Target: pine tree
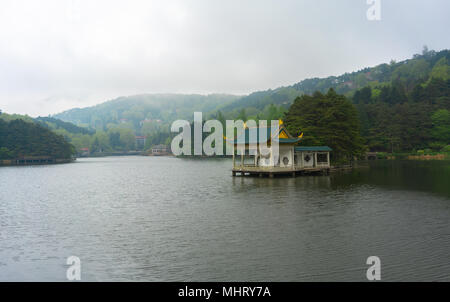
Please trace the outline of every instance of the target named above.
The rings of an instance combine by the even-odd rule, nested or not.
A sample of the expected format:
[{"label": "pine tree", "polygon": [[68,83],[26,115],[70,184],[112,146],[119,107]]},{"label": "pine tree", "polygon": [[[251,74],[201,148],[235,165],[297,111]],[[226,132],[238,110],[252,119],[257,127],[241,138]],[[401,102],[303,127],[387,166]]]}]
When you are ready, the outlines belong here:
[{"label": "pine tree", "polygon": [[304,136],[301,144],[314,146],[321,145],[327,145],[333,149],[332,155],[335,160],[340,161],[349,161],[355,156],[361,155],[365,149],[362,138],[360,135],[360,127],[356,108],[342,95],[337,94],[332,88],[325,95],[319,92],[315,92],[312,96],[304,95],[297,98],[287,112],[285,122],[289,131],[292,133],[304,132]]}]

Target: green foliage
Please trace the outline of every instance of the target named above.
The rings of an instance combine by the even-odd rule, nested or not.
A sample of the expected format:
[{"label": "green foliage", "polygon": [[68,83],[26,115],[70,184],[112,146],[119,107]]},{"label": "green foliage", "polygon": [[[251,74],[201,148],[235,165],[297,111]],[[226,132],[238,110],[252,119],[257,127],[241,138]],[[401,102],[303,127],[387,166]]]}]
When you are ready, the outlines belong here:
[{"label": "green foliage", "polygon": [[39,117],[35,119],[35,120],[43,126],[48,128],[52,130],[56,130],[61,129],[65,130],[70,133],[75,134],[93,134],[96,132],[95,131],[87,129],[83,127],[79,127],[71,123],[60,120],[55,118],[49,117]]},{"label": "green foliage", "polygon": [[433,78],[438,78],[443,80],[447,80],[450,79],[450,68],[448,59],[446,57],[442,57],[435,65],[432,70],[430,74],[430,79]]},{"label": "green foliage", "polygon": [[10,159],[14,158],[14,153],[7,148],[5,147],[0,147],[0,159]]},{"label": "green foliage", "polygon": [[69,158],[74,154],[74,147],[66,141],[62,136],[56,134],[44,127],[36,123],[30,122],[26,122],[21,119],[17,119],[6,122],[2,119],[0,119],[0,159],[4,159],[19,158],[25,156],[49,156],[62,159]]},{"label": "green foliage", "polygon": [[[381,64],[372,68],[366,68],[356,72],[321,79],[317,78],[307,79],[288,87],[282,87],[274,90],[260,91],[250,94],[232,102],[221,109],[226,115],[230,112],[235,111],[234,117],[243,108],[247,109],[251,108],[255,108],[261,111],[268,105],[273,104],[277,106],[281,106],[287,109],[292,103],[296,97],[305,94],[311,95],[316,91],[326,93],[329,88],[333,88],[337,93],[351,96],[357,91],[367,87],[372,88],[372,96],[377,98],[383,93],[382,97],[387,103],[394,98],[396,103],[407,102],[407,96],[418,83],[425,84],[430,82],[434,78],[439,79],[445,82],[449,78],[450,70],[448,63],[450,59],[450,51],[446,50],[435,52],[431,50],[423,51],[421,55],[416,55],[411,59],[400,62],[391,61],[391,64]],[[368,90],[363,92],[363,96],[357,99],[368,100],[367,95]],[[381,90],[387,86],[384,92]],[[439,85],[443,85],[441,81]]]},{"label": "green foliage", "polygon": [[397,82],[377,88],[382,92],[378,95],[370,92],[371,88],[367,87],[355,92],[353,100],[357,107],[362,127],[361,132],[369,148],[374,151],[381,151],[396,152],[409,151],[413,149],[430,147],[437,150],[449,143],[450,139],[448,110],[450,106],[450,80],[444,81],[440,79],[433,78],[424,86],[420,80],[407,94],[407,89],[401,82]]},{"label": "green foliage", "polygon": [[436,124],[431,116],[438,110],[443,109],[450,110],[450,50],[435,52],[424,47],[424,51],[410,59],[399,62],[392,61],[388,64],[384,64],[337,76],[307,79],[290,86],[256,92],[241,97],[225,95],[185,95],[163,94],[123,97],[89,108],[68,110],[54,117],[82,126],[90,127],[106,133],[102,140],[98,139],[98,145],[92,134],[75,133],[67,128],[51,128],[56,132],[62,135],[78,148],[91,146],[96,150],[103,140],[103,150],[122,150],[133,147],[130,134],[111,135],[109,130],[120,128],[130,129],[134,134],[147,136],[146,148],[159,144],[166,144],[172,136],[169,130],[170,124],[177,119],[192,120],[194,111],[202,111],[205,118],[216,118],[220,120],[235,119],[276,120],[284,117],[285,113],[297,97],[304,95],[311,95],[315,92],[327,93],[329,88],[352,99],[356,107],[362,135],[368,148],[374,151],[399,152],[430,148],[437,150],[448,144],[445,125]]},{"label": "green foliage", "polygon": [[356,109],[343,95],[339,95],[331,88],[326,95],[319,92],[314,93],[313,96],[305,95],[296,99],[286,115],[285,122],[289,131],[294,134],[305,133],[301,144],[310,146],[327,145],[333,149],[333,156],[336,161],[346,161],[350,160],[355,156],[361,155],[364,150],[360,133],[358,117]]},{"label": "green foliage", "polygon": [[386,159],[388,156],[389,155],[385,152],[378,152],[376,156],[377,156],[378,159]]},{"label": "green foliage", "polygon": [[242,109],[239,113],[236,119],[239,120],[245,121],[244,122],[248,120],[247,113],[246,115],[246,110],[244,109]]},{"label": "green foliage", "polygon": [[101,131],[97,131],[93,137],[92,138],[91,149],[90,147],[91,152],[107,152],[112,151],[112,150],[107,132]]},{"label": "green foliage", "polygon": [[0,120],[2,120],[6,122],[8,122],[19,119],[24,121],[27,122],[33,122],[33,118],[30,117],[26,115],[12,114],[8,114],[0,111]]},{"label": "green foliage", "polygon": [[112,149],[118,151],[123,151],[134,150],[136,149],[135,140],[135,136],[132,130],[128,128],[124,128],[116,127],[118,128],[113,128],[109,129],[107,133],[109,138],[109,144]]},{"label": "green foliage", "polygon": [[238,99],[238,96],[215,94],[205,96],[201,95],[158,94],[157,94],[150,95],[139,95],[127,97],[122,97],[91,107],[80,109],[73,109],[56,115],[53,117],[79,125],[88,125],[94,129],[106,131],[110,128],[115,128],[121,125],[125,125],[134,131],[138,135],[148,135],[161,131],[162,128],[167,129],[174,120],[181,119],[189,120],[193,118],[193,112],[196,111],[206,113],[216,111],[227,104]]},{"label": "green foliage", "polygon": [[446,109],[440,109],[433,113],[431,117],[432,123],[432,137],[438,142],[440,142],[444,144],[448,144],[450,141],[450,111]]}]

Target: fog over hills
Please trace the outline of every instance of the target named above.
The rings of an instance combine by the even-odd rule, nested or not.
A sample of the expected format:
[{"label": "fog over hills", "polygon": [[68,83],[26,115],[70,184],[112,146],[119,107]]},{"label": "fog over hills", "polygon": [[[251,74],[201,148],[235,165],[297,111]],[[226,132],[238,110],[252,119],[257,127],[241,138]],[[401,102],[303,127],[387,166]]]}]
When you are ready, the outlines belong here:
[{"label": "fog over hills", "polygon": [[[27,1],[3,0],[0,15],[0,38],[4,42],[0,48],[0,109],[5,112],[29,115],[35,117],[58,113],[73,108],[83,108],[122,96],[130,96],[147,93],[213,94],[218,93],[241,95],[289,86],[304,79],[325,78],[359,70],[395,59],[399,61],[406,59],[426,45],[435,50],[450,48],[448,35],[450,2],[445,0],[420,1],[414,0],[381,1],[381,20],[375,22],[366,16],[371,6],[366,0],[317,1],[295,0],[278,1],[274,0],[221,1],[199,0],[145,1],[106,1],[55,0]],[[261,102],[282,104],[298,91],[308,93],[308,87],[293,86],[293,90],[273,95],[274,99]]]},{"label": "fog over hills", "polygon": [[446,50],[436,52],[425,48],[422,54],[416,54],[410,59],[399,62],[391,62],[349,73],[338,76],[332,76],[325,78],[318,78],[306,79],[292,85],[271,90],[259,91],[243,96],[220,94],[203,95],[195,94],[146,94],[122,97],[91,107],[73,109],[54,115],[53,117],[87,127],[104,130],[118,124],[131,126],[137,133],[146,132],[142,128],[145,124],[157,127],[168,127],[168,124],[177,119],[183,119],[192,120],[194,111],[204,112],[204,117],[214,117],[219,110],[227,118],[235,118],[244,110],[247,117],[269,118],[269,112],[275,105],[279,113],[287,109],[295,98],[303,94],[311,94],[316,91],[325,92],[330,88],[334,88],[337,92],[352,97],[355,91],[367,86],[374,87],[388,85],[395,82],[402,82],[405,86],[406,94],[413,84],[426,81],[433,77],[439,77],[446,80],[449,75],[450,52]]}]

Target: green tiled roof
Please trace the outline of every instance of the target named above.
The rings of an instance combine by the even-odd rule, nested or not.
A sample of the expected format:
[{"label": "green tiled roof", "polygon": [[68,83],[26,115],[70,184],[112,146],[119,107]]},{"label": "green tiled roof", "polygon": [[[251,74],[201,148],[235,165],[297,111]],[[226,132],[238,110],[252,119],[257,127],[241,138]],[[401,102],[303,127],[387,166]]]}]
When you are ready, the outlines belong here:
[{"label": "green tiled roof", "polygon": [[295,147],[295,151],[299,152],[306,151],[310,151],[325,152],[329,152],[333,150],[330,147],[326,146],[298,146],[300,147]]}]

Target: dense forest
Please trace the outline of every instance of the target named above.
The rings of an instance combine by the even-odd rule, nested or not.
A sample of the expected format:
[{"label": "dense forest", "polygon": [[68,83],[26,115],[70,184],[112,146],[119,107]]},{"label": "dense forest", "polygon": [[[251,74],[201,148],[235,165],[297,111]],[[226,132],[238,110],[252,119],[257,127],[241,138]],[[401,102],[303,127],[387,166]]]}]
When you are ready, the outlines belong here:
[{"label": "dense forest", "polygon": [[256,92],[243,97],[225,106],[221,110],[224,112],[232,112],[236,113],[243,109],[247,111],[248,115],[255,115],[270,104],[287,109],[297,97],[306,94],[311,95],[317,91],[325,94],[331,87],[338,93],[351,98],[356,91],[368,86],[370,87],[388,85],[399,80],[409,89],[419,81],[425,82],[433,78],[438,78],[446,80],[450,77],[450,65],[449,67],[450,54],[450,50],[444,50],[437,52],[430,50],[425,46],[421,54],[416,54],[410,59],[399,62],[392,60],[389,64],[385,63],[371,68],[365,68],[359,71],[345,74],[338,76],[332,76],[325,78],[317,78],[307,79],[293,85],[272,90],[262,91]]},{"label": "dense forest", "polygon": [[[352,128],[347,128],[352,134],[356,128],[359,132],[359,137],[354,136],[356,146],[349,142],[349,146],[353,146],[356,153],[363,150],[390,152],[442,152],[449,152],[450,134],[450,51],[444,50],[439,52],[431,51],[425,47],[421,55],[415,55],[412,59],[384,64],[335,77],[307,79],[294,85],[273,90],[259,91],[243,97],[219,94],[207,95],[155,94],[122,97],[91,107],[66,111],[51,117],[39,117],[35,119],[27,116],[0,114],[0,119],[11,122],[17,119],[38,124],[43,128],[50,130],[70,143],[78,150],[82,148],[89,148],[91,152],[107,152],[137,150],[146,150],[156,144],[169,144],[174,134],[169,131],[171,123],[177,119],[193,120],[193,111],[203,112],[204,119],[218,119],[224,124],[226,119],[257,120],[269,120],[286,119],[286,125],[292,129],[304,131],[305,135],[304,144],[322,144],[330,142],[324,138],[327,134],[317,135],[318,127],[330,116],[318,109],[315,112],[311,106],[321,99],[319,103],[323,105],[330,89],[351,104],[354,110],[346,111],[355,115],[357,126],[351,118]],[[318,114],[306,124],[300,122],[302,113],[310,110]],[[145,147],[136,145],[135,135],[147,136]],[[344,155],[348,150],[337,150]]]},{"label": "dense forest", "polygon": [[77,126],[72,123],[62,121],[62,120],[57,119],[49,117],[39,117],[34,120],[43,126],[49,129],[54,130],[64,130],[70,133],[75,134],[87,134],[91,135],[95,133],[95,130]]},{"label": "dense forest", "polygon": [[312,96],[304,95],[296,99],[286,114],[285,122],[288,129],[292,134],[298,135],[300,131],[304,134],[301,144],[309,146],[328,146],[333,149],[332,156],[333,160],[345,162],[350,161],[355,157],[361,157],[366,149],[364,145],[364,140],[361,136],[360,129],[360,125],[356,108],[345,96],[337,94],[332,88],[325,94],[317,91]]},{"label": "dense forest", "polygon": [[20,118],[9,121],[5,121],[4,119],[0,119],[0,159],[11,159],[20,158],[26,156],[48,156],[59,159],[66,159],[71,157],[75,151],[73,146],[66,141],[63,137],[56,134],[50,130],[32,121],[26,121]]},{"label": "dense forest", "polygon": [[132,139],[133,135],[145,135],[147,139],[145,149],[157,144],[168,144],[172,136],[169,131],[171,123],[177,119],[192,120],[194,111],[202,111],[205,119],[243,119],[268,120],[284,118],[296,98],[305,95],[312,95],[316,92],[326,94],[331,87],[338,94],[343,95],[355,105],[360,123],[360,133],[367,150],[391,152],[409,152],[422,149],[441,150],[449,144],[448,129],[448,113],[450,101],[450,51],[446,50],[435,52],[424,47],[422,54],[416,54],[410,59],[399,62],[392,61],[388,64],[384,64],[339,76],[308,79],[287,87],[253,93],[242,97],[226,95],[142,95],[119,98],[96,106],[80,109],[74,109],[58,114],[53,117],[96,131],[95,134],[87,133],[74,133],[62,128],[52,129],[64,136],[77,147],[90,147],[94,150],[129,150],[136,147]]},{"label": "dense forest", "polygon": [[428,80],[420,80],[416,83],[404,83],[399,80],[389,85],[362,88],[355,93],[353,100],[358,111],[361,124],[361,133],[364,138],[369,149],[375,151],[398,152],[425,149],[429,148],[438,151],[450,144],[450,79],[445,80],[438,78],[433,78]]},{"label": "dense forest", "polygon": [[[79,152],[83,148],[88,148],[93,152],[112,152],[117,151],[121,152],[137,149],[134,131],[129,128],[120,126],[108,129],[108,131],[95,130],[77,126],[71,123],[50,117],[44,117],[32,118],[28,116],[13,114],[2,113],[0,116],[0,120],[7,122],[17,120],[21,120],[30,123],[35,123],[65,139],[65,140],[75,147],[75,150]],[[161,135],[165,135],[161,131]],[[142,151],[143,147],[140,148]]]}]

